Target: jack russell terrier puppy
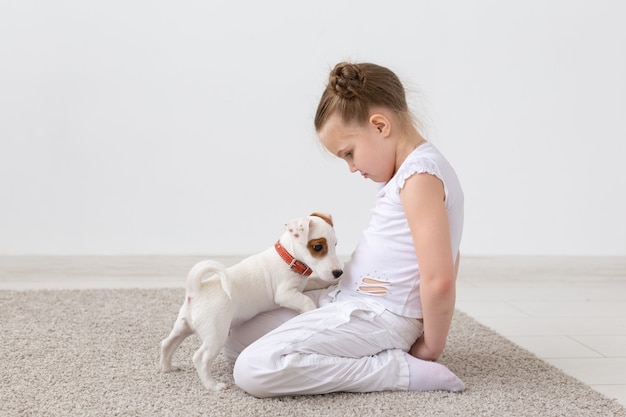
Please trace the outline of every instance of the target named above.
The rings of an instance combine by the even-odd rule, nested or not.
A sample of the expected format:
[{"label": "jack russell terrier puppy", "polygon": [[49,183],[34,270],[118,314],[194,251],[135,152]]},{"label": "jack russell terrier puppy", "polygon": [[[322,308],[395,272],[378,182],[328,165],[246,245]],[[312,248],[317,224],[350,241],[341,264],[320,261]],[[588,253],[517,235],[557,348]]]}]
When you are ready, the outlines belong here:
[{"label": "jack russell terrier puppy", "polygon": [[[240,323],[266,311],[280,307],[286,307],[302,313],[316,308],[314,302],[301,292],[307,278],[313,272],[329,285],[342,275],[342,266],[336,255],[335,248],[337,242],[331,216],[315,213],[309,216],[291,220],[285,226],[285,231],[275,245],[228,268],[218,262],[210,260],[202,261],[193,266],[187,277],[185,299],[171,333],[161,343],[160,369],[164,372],[177,370],[171,363],[174,352],[187,337],[196,332],[203,343],[193,357],[193,361],[203,384],[207,389],[217,391],[225,388],[226,384],[216,382],[211,375],[211,365],[222,349],[233,323]],[[202,280],[207,273],[214,273],[208,279]]]}]

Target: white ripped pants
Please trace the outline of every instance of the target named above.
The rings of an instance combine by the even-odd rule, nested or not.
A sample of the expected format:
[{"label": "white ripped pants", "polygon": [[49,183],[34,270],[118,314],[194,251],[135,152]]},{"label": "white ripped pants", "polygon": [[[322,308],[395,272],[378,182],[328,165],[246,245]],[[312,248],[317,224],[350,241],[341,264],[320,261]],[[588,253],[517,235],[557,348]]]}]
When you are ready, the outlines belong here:
[{"label": "white ripped pants", "polygon": [[349,298],[326,289],[311,291],[306,294],[315,301],[319,308],[300,315],[293,311],[284,308],[263,313],[232,329],[223,353],[232,360],[236,360],[234,368],[235,384],[255,397],[308,394],[320,394],[332,392],[366,392],[392,390],[407,390],[409,383],[409,370],[405,354],[423,331],[423,324],[418,320],[395,315],[377,304]]}]

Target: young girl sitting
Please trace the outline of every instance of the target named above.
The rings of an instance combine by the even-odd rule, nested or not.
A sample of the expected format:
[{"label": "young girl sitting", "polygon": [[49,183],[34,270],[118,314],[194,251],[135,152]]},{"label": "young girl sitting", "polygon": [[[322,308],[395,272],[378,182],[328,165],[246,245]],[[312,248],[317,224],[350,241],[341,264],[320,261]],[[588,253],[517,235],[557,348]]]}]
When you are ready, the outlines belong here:
[{"label": "young girl sitting", "polygon": [[463,192],[453,168],[437,149],[423,138],[416,128],[407,105],[404,89],[397,76],[387,68],[369,63],[338,63],[332,71],[315,116],[315,127],[323,147],[346,162],[350,170],[381,184],[370,222],[345,268],[339,284],[326,289],[307,292],[320,308],[300,315],[286,308],[264,313],[233,329],[223,353],[235,360],[234,379],[239,387],[257,397],[338,392],[365,392],[389,390],[464,390],[464,383],[446,367],[436,362],[444,349],[455,305],[455,287],[463,222]]}]

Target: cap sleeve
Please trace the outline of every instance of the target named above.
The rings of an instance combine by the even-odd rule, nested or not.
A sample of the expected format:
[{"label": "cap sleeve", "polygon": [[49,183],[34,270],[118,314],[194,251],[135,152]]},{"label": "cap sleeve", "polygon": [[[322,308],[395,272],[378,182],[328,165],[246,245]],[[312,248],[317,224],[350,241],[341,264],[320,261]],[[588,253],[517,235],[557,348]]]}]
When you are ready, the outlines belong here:
[{"label": "cap sleeve", "polygon": [[396,176],[396,189],[398,192],[402,189],[409,178],[416,174],[427,173],[432,175],[444,182],[439,168],[435,162],[426,158],[420,158],[403,165],[400,169]]}]

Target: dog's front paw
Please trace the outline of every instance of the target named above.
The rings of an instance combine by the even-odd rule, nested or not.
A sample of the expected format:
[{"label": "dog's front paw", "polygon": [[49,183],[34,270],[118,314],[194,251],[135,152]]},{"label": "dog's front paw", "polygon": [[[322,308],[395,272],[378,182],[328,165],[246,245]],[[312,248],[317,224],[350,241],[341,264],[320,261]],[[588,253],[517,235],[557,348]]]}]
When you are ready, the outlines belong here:
[{"label": "dog's front paw", "polygon": [[315,303],[311,300],[309,298],[309,302],[302,306],[299,310],[300,313],[303,313],[316,309],[316,307]]}]

